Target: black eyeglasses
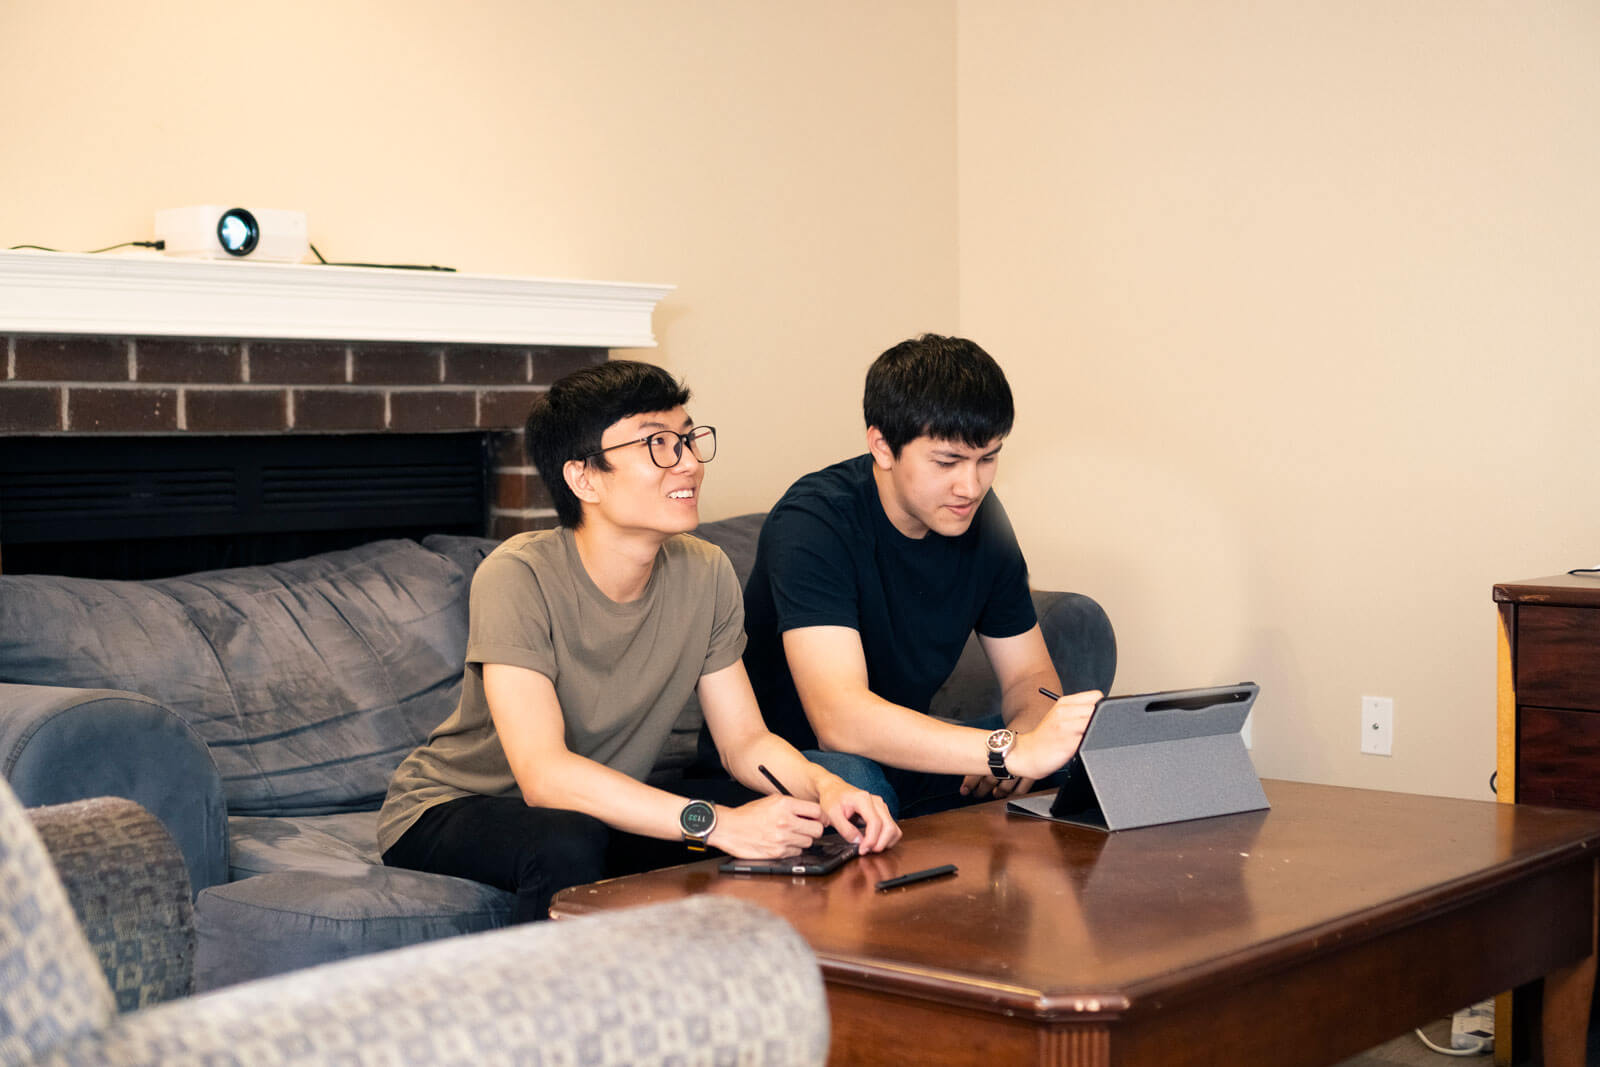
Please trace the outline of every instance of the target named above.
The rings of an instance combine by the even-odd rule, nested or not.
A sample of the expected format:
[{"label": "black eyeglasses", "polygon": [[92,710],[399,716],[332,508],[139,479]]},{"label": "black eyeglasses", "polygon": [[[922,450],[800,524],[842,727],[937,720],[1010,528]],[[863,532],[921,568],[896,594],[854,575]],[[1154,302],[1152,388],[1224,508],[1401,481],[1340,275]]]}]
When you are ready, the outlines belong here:
[{"label": "black eyeglasses", "polygon": [[643,443],[647,444],[651,460],[658,467],[670,469],[680,463],[686,443],[693,457],[701,463],[709,463],[716,455],[716,429],[710,426],[696,426],[683,433],[663,431],[644,437],[597,450],[582,457],[585,460],[609,451]]}]

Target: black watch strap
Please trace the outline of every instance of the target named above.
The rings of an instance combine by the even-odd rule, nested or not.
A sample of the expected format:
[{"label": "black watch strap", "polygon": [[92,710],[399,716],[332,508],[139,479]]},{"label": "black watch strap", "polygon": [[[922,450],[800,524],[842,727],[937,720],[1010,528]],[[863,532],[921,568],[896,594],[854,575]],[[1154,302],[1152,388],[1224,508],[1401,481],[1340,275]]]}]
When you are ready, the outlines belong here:
[{"label": "black watch strap", "polygon": [[1012,750],[1016,742],[1016,733],[1008,729],[999,729],[990,734],[986,740],[988,761],[992,776],[999,780],[1008,780],[1014,777],[1006,765],[1005,758]]}]

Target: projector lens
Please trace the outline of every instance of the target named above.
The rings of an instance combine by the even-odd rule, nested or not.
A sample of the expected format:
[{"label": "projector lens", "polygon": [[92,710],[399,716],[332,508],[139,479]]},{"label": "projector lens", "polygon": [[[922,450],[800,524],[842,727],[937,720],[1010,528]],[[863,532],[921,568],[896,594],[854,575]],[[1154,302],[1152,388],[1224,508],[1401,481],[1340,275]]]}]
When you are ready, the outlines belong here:
[{"label": "projector lens", "polygon": [[248,256],[256,247],[260,237],[257,221],[248,210],[241,208],[232,208],[222,214],[219,219],[217,227],[218,240],[224,250],[232,256]]}]

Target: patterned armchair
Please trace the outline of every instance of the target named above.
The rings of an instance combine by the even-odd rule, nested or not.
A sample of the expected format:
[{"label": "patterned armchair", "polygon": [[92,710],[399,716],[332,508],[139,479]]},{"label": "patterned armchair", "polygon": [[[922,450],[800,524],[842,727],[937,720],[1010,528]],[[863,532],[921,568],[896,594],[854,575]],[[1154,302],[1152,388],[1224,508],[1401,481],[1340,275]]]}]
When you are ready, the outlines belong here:
[{"label": "patterned armchair", "polygon": [[0,1064],[339,1064],[660,1063],[821,1064],[827,1055],[828,1019],[816,960],[790,927],[761,909],[712,896],[589,919],[537,924],[460,937],[326,965],[189,998],[194,946],[193,919],[183,858],[158,821],[127,800],[94,800],[24,812],[8,785],[0,781]]}]

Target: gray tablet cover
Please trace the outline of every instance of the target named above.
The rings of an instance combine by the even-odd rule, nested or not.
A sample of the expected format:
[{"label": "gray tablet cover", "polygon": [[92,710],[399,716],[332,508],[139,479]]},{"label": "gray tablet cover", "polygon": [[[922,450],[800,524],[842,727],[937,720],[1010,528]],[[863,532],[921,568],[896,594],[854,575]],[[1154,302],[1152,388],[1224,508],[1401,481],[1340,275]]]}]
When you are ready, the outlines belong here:
[{"label": "gray tablet cover", "polygon": [[[1008,802],[1008,811],[1111,831],[1269,808],[1240,731],[1259,690],[1253,682],[1236,685],[1107,698],[1097,706],[1069,773],[1086,776],[1088,788],[1073,793],[1076,803],[1057,805],[1058,793],[1047,793]],[[1062,789],[1060,798],[1067,801],[1070,790]]]}]

